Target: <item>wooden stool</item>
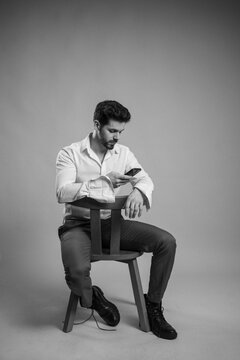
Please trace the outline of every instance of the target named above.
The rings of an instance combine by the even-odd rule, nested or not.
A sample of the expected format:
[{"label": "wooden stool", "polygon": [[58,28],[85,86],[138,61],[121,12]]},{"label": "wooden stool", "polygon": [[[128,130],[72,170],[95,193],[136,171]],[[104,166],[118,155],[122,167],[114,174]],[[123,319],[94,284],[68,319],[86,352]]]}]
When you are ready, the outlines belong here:
[{"label": "wooden stool", "polygon": [[[115,203],[100,203],[93,199],[85,197],[70,204],[72,205],[90,209],[90,219],[91,233],[92,251],[91,260],[92,262],[99,261],[110,261],[110,260],[122,262],[128,264],[132,285],[135,301],[137,307],[139,319],[139,325],[141,330],[146,332],[150,331],[147,312],[142,287],[137,261],[137,257],[142,256],[141,252],[128,251],[120,250],[120,234],[121,214],[121,210],[126,202],[127,196],[120,197],[116,197]],[[111,232],[110,249],[102,249],[101,227],[100,212],[101,209],[107,209],[111,210]],[[69,332],[72,330],[76,313],[79,297],[72,292],[71,291],[63,327],[63,332]]]}]

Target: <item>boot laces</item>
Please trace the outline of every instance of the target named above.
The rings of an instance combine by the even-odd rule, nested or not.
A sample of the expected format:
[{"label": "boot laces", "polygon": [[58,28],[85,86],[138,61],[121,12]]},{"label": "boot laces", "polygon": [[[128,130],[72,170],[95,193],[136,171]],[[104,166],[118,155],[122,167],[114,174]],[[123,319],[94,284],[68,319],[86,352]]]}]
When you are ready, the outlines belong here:
[{"label": "boot laces", "polygon": [[[85,323],[91,319],[92,318],[93,318],[99,330],[106,331],[116,331],[116,329],[110,329],[104,328],[99,325],[98,321],[95,316],[94,311],[94,309],[91,309],[91,312],[89,316],[84,320],[80,322],[75,322],[72,324],[77,325],[81,325]],[[64,324],[64,321],[63,322]]]},{"label": "boot laces", "polygon": [[153,315],[160,318],[161,321],[166,323],[166,319],[165,319],[163,314],[164,310],[164,306],[163,308],[160,304],[159,306],[152,306],[151,305],[150,310],[152,314]]}]

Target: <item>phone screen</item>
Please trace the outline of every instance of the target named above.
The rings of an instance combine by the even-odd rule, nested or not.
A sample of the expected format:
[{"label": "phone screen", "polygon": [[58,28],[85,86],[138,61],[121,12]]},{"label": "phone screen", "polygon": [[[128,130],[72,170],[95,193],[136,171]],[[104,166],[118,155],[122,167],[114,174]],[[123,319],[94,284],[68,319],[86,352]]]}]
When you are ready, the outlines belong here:
[{"label": "phone screen", "polygon": [[132,176],[136,175],[137,173],[141,171],[141,168],[134,168],[130,170],[126,173],[125,174],[125,175]]}]

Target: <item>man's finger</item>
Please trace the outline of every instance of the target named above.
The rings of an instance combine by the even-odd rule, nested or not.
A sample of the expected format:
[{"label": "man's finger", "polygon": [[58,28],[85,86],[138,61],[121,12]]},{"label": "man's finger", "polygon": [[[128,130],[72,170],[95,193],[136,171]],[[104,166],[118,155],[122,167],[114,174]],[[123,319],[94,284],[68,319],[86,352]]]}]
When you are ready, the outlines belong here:
[{"label": "man's finger", "polygon": [[129,212],[130,202],[128,198],[125,204],[125,214],[128,218],[129,216]]},{"label": "man's finger", "polygon": [[125,215],[130,218],[131,218],[131,210],[132,212],[131,207],[131,199],[128,198],[128,199],[125,206]]},{"label": "man's finger", "polygon": [[124,175],[120,175],[119,178],[121,180],[128,181],[133,178],[131,177],[133,176]]},{"label": "man's finger", "polygon": [[124,185],[130,181],[126,180],[128,181],[124,180],[121,180],[119,181],[120,185]]},{"label": "man's finger", "polygon": [[140,217],[142,215],[143,207],[141,204],[139,207],[138,217]]},{"label": "man's finger", "polygon": [[128,198],[125,204],[125,208],[129,208],[130,207],[130,203],[131,203],[130,199]]},{"label": "man's finger", "polygon": [[130,216],[131,218],[135,218],[137,210],[136,209],[134,202],[131,202],[130,209]]},{"label": "man's finger", "polygon": [[139,210],[136,206],[133,211],[133,217],[134,219],[137,215],[139,211]]}]

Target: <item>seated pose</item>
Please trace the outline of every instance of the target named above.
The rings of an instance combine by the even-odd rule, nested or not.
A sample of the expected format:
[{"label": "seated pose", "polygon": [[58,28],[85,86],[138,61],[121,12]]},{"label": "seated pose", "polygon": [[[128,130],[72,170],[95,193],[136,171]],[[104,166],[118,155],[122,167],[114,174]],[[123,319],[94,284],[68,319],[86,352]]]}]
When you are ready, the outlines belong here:
[{"label": "seated pose", "polygon": [[[125,206],[125,214],[127,219],[122,218],[121,229],[121,249],[135,251],[152,253],[148,293],[144,295],[151,331],[158,337],[166,339],[173,339],[177,338],[177,331],[164,319],[162,304],[162,299],[170,277],[174,261],[176,246],[175,238],[169,233],[157,227],[134,220],[136,216],[140,217],[144,206],[150,209],[153,186],[152,180],[144,170],[128,147],[118,144],[119,139],[131,117],[129,110],[116,101],[102,101],[96,107],[93,118],[94,130],[85,139],[65,147],[58,153],[56,165],[56,195],[59,203],[65,203],[65,209],[63,225],[58,229],[61,246],[62,259],[65,272],[65,279],[70,289],[79,297],[81,306],[95,310],[109,326],[116,326],[120,320],[119,312],[116,306],[107,300],[100,288],[92,285],[90,274],[91,264],[90,213],[88,209],[76,208],[69,203],[86,196],[101,202],[114,202],[117,189],[130,181],[133,190],[128,197]],[[103,244],[107,247],[110,231],[109,210],[101,210],[101,218],[103,238]],[[142,169],[134,176],[125,174],[134,168]]]}]

